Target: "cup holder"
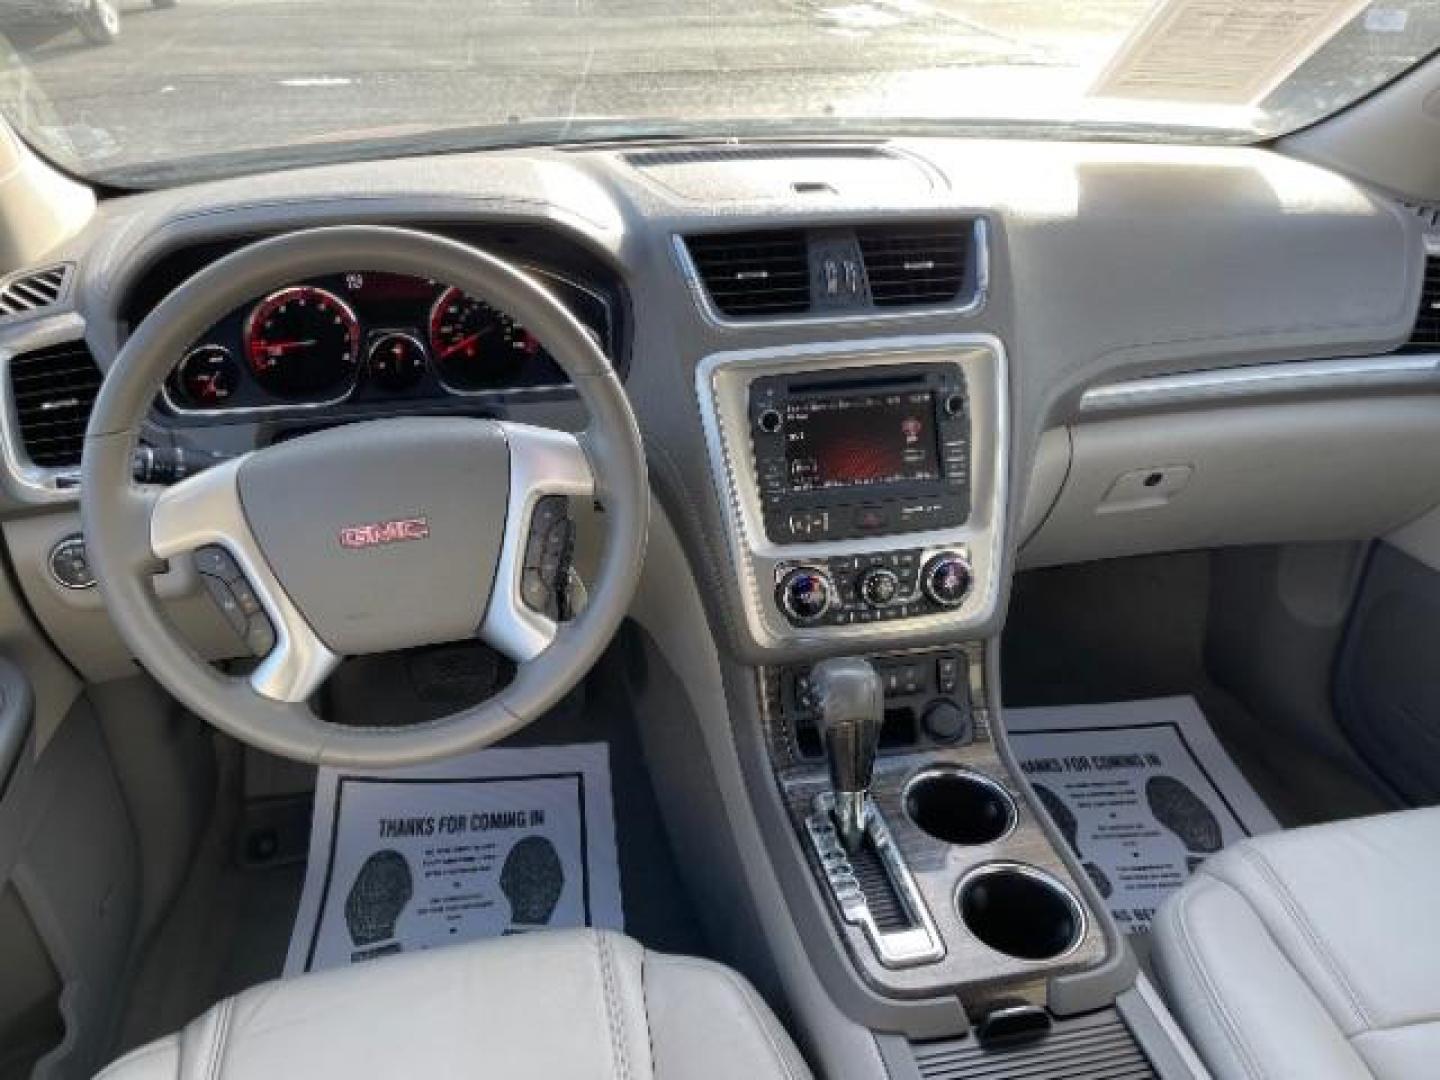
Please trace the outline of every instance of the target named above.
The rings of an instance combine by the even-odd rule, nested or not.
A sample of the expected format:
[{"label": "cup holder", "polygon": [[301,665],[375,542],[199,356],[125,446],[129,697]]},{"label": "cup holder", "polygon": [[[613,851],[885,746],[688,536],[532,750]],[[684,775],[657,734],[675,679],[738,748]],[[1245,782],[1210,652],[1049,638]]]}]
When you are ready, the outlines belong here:
[{"label": "cup holder", "polygon": [[1000,784],[981,774],[955,768],[927,770],[914,777],[905,788],[904,801],[906,813],[918,828],[942,842],[958,845],[981,845],[995,842],[1009,833],[1016,824],[1017,813],[1014,801]]},{"label": "cup holder", "polygon": [[956,896],[957,911],[968,929],[983,943],[997,951],[1022,960],[1041,961],[1058,958],[1076,947],[1084,935],[1085,916],[1073,894],[1055,878],[1033,867],[1017,863],[994,863],[977,869],[963,879]]}]

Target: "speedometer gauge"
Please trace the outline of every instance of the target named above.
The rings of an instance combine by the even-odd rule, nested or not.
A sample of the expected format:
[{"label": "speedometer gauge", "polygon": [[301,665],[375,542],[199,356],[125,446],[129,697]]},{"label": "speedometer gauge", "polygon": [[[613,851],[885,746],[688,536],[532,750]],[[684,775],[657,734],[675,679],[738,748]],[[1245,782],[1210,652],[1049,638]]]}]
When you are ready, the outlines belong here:
[{"label": "speedometer gauge", "polygon": [[359,359],[360,327],[351,307],[331,292],[314,286],[302,285],[282,289],[259,302],[248,317],[244,329],[244,352],[257,383],[281,398],[294,399],[341,394],[355,378]]},{"label": "speedometer gauge", "polygon": [[482,390],[504,384],[532,358],[544,353],[538,341],[514,320],[485,303],[452,287],[441,294],[432,307],[429,322],[429,334],[432,357],[440,379],[450,389],[462,391]]}]

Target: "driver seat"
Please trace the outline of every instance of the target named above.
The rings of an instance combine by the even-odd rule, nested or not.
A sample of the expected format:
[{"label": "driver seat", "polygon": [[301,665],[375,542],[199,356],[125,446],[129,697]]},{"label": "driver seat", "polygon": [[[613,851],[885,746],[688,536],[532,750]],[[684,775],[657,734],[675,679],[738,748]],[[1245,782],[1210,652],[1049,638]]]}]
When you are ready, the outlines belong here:
[{"label": "driver seat", "polygon": [[433,1080],[599,1078],[610,1080],[709,1080],[732,1076],[752,1080],[807,1080],[811,1075],[792,1042],[748,982],[730,969],[705,961],[653,953],[615,932],[548,931],[397,956],[331,971],[263,984],[221,1002],[181,1031],[130,1053],[100,1074],[103,1080],[336,1080],[422,1076]]}]

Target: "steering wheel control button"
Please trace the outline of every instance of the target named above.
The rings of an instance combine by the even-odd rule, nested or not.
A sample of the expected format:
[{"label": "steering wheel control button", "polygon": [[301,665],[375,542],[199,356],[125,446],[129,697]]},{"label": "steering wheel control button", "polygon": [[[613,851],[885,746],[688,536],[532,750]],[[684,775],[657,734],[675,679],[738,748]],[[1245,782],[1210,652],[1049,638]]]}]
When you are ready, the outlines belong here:
[{"label": "steering wheel control button", "polygon": [[871,607],[880,608],[892,603],[900,593],[900,580],[894,571],[884,567],[872,567],[861,574],[858,580],[858,591],[861,598]]},{"label": "steering wheel control button", "polygon": [[243,638],[247,634],[249,621],[229,583],[222,578],[206,575],[201,578],[208,593],[234,631]]},{"label": "steering wheel control button", "polygon": [[521,599],[526,606],[553,619],[559,620],[567,616],[566,597],[574,544],[574,525],[569,516],[568,499],[562,495],[551,495],[540,498],[534,509],[527,539],[521,583]]},{"label": "steering wheel control button", "polygon": [[777,591],[777,597],[780,607],[792,623],[801,624],[813,623],[824,617],[829,610],[834,598],[834,587],[829,577],[822,571],[813,567],[802,567],[789,571],[782,580]]},{"label": "steering wheel control button", "polygon": [[245,637],[247,646],[254,655],[262,657],[269,654],[276,644],[275,633],[269,620],[263,613],[251,617]]},{"label": "steering wheel control button", "polygon": [[68,535],[55,544],[49,555],[49,568],[53,579],[65,589],[79,591],[94,588],[96,581],[88,560],[88,554],[83,536],[77,533]]},{"label": "steering wheel control button", "polygon": [[968,595],[974,578],[969,562],[963,555],[953,552],[946,552],[932,558],[926,565],[921,576],[924,592],[931,602],[941,607],[952,608],[960,606]]},{"label": "steering wheel control button", "polygon": [[239,566],[227,550],[219,545],[208,545],[195,551],[193,556],[196,568],[202,575],[218,578],[227,582],[232,581],[242,576]]},{"label": "steering wheel control button", "polygon": [[245,642],[255,656],[267,655],[276,643],[274,631],[252,586],[229,551],[218,545],[208,545],[194,551],[193,559],[204,587],[231,627]]}]

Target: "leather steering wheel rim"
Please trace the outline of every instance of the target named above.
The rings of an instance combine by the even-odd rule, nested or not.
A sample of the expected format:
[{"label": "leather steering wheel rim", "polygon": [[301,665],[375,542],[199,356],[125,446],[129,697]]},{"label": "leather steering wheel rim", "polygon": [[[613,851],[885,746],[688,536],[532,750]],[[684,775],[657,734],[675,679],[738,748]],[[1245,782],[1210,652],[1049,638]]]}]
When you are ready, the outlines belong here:
[{"label": "leather steering wheel rim", "polygon": [[[109,370],[89,421],[82,464],[81,504],[84,530],[96,579],[115,626],[139,662],[184,705],[226,733],[269,752],[314,763],[368,767],[398,766],[439,759],[489,745],[537,718],[582,679],[600,656],[625,616],[639,579],[648,529],[649,487],[641,436],[622,386],[604,354],[585,328],[542,286],[505,261],[458,242],[401,227],[343,226],[299,231],[252,244],[206,267],[171,293],[136,329]],[[251,680],[230,677],[208,664],[178,635],[159,605],[150,581],[168,555],[155,551],[157,510],[184,503],[211,469],[166,490],[135,483],[131,462],[142,424],[179,355],[215,322],[248,301],[296,281],[352,271],[393,272],[442,281],[509,314],[536,336],[570,378],[589,414],[589,425],[578,438],[558,432],[478,420],[510,439],[512,462],[525,446],[551,447],[569,440],[583,452],[568,454],[590,475],[567,491],[592,494],[605,524],[605,547],[584,609],[573,621],[552,626],[546,646],[517,667],[515,679],[492,699],[439,720],[406,726],[357,728],[327,723],[315,715],[306,700],[281,700],[258,692]],[[268,568],[256,568],[272,586],[267,616],[289,603]],[[525,528],[514,518],[516,469],[512,463],[509,530]]]}]

